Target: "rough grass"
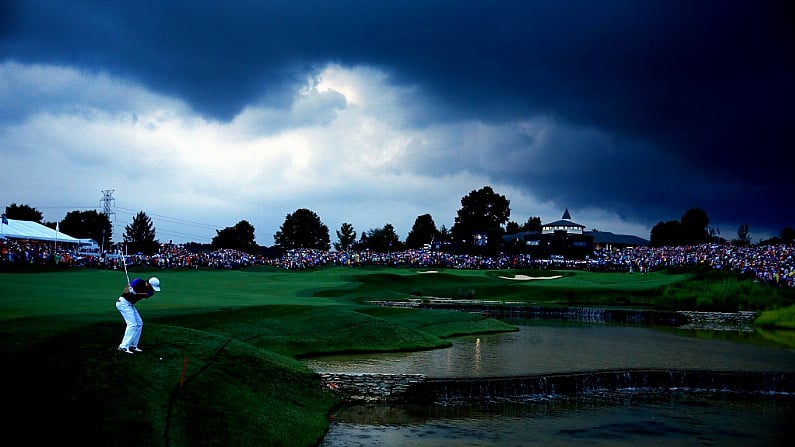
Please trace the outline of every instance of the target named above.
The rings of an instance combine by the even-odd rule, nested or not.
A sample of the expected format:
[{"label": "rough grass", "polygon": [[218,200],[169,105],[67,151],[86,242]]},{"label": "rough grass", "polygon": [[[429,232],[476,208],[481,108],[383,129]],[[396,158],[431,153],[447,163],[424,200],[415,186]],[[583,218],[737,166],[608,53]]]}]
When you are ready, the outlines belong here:
[{"label": "rough grass", "polygon": [[795,303],[795,290],[778,288],[769,284],[758,283],[751,278],[739,276],[729,272],[707,271],[696,271],[692,279],[687,281],[672,283],[661,288],[661,296],[656,300],[658,308],[685,310],[717,311],[730,312],[749,310],[754,311],[761,311],[783,307]]}]

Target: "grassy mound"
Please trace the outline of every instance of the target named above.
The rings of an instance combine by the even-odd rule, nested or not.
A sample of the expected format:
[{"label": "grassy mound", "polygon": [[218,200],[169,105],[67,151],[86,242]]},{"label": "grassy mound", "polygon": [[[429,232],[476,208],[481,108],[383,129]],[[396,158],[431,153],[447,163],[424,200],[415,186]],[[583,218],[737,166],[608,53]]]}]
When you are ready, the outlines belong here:
[{"label": "grassy mound", "polygon": [[207,445],[207,440],[216,439],[230,445],[278,445],[293,439],[297,445],[311,445],[325,432],[327,411],[333,404],[333,396],[322,392],[316,377],[298,361],[214,333],[158,324],[147,324],[145,352],[132,355],[119,353],[109,341],[118,337],[118,325],[103,323],[89,325],[32,345],[23,351],[1,353],[8,383],[13,384],[4,395],[13,410],[10,428],[30,427],[30,421],[46,421],[46,429],[25,433],[24,440],[33,444],[60,439],[78,440],[85,445]]}]

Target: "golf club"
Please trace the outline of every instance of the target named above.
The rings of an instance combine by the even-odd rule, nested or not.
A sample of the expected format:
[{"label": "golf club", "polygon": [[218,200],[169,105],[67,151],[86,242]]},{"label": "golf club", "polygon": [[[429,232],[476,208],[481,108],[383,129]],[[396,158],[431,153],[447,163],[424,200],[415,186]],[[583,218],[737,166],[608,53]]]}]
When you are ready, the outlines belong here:
[{"label": "golf club", "polygon": [[126,262],[125,257],[123,251],[121,253],[121,258],[124,269],[125,274],[127,279],[127,284],[130,285],[130,281],[126,265]]}]

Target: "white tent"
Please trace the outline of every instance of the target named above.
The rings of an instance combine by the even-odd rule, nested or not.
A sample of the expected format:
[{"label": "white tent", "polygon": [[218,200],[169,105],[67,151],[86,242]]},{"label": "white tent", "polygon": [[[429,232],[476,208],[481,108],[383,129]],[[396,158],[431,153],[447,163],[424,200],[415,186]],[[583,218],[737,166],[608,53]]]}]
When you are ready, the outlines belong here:
[{"label": "white tent", "polygon": [[74,244],[80,244],[81,240],[36,222],[10,219],[4,218],[0,224],[0,238],[45,241],[59,242]]}]

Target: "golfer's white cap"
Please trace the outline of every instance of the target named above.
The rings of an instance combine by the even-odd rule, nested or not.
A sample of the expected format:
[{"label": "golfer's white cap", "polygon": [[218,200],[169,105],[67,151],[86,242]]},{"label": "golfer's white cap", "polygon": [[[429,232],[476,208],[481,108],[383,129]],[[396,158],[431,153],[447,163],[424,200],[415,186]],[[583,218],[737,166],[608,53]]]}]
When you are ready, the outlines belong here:
[{"label": "golfer's white cap", "polygon": [[161,290],[160,287],[160,280],[156,277],[151,277],[148,281],[155,291],[159,292]]}]

